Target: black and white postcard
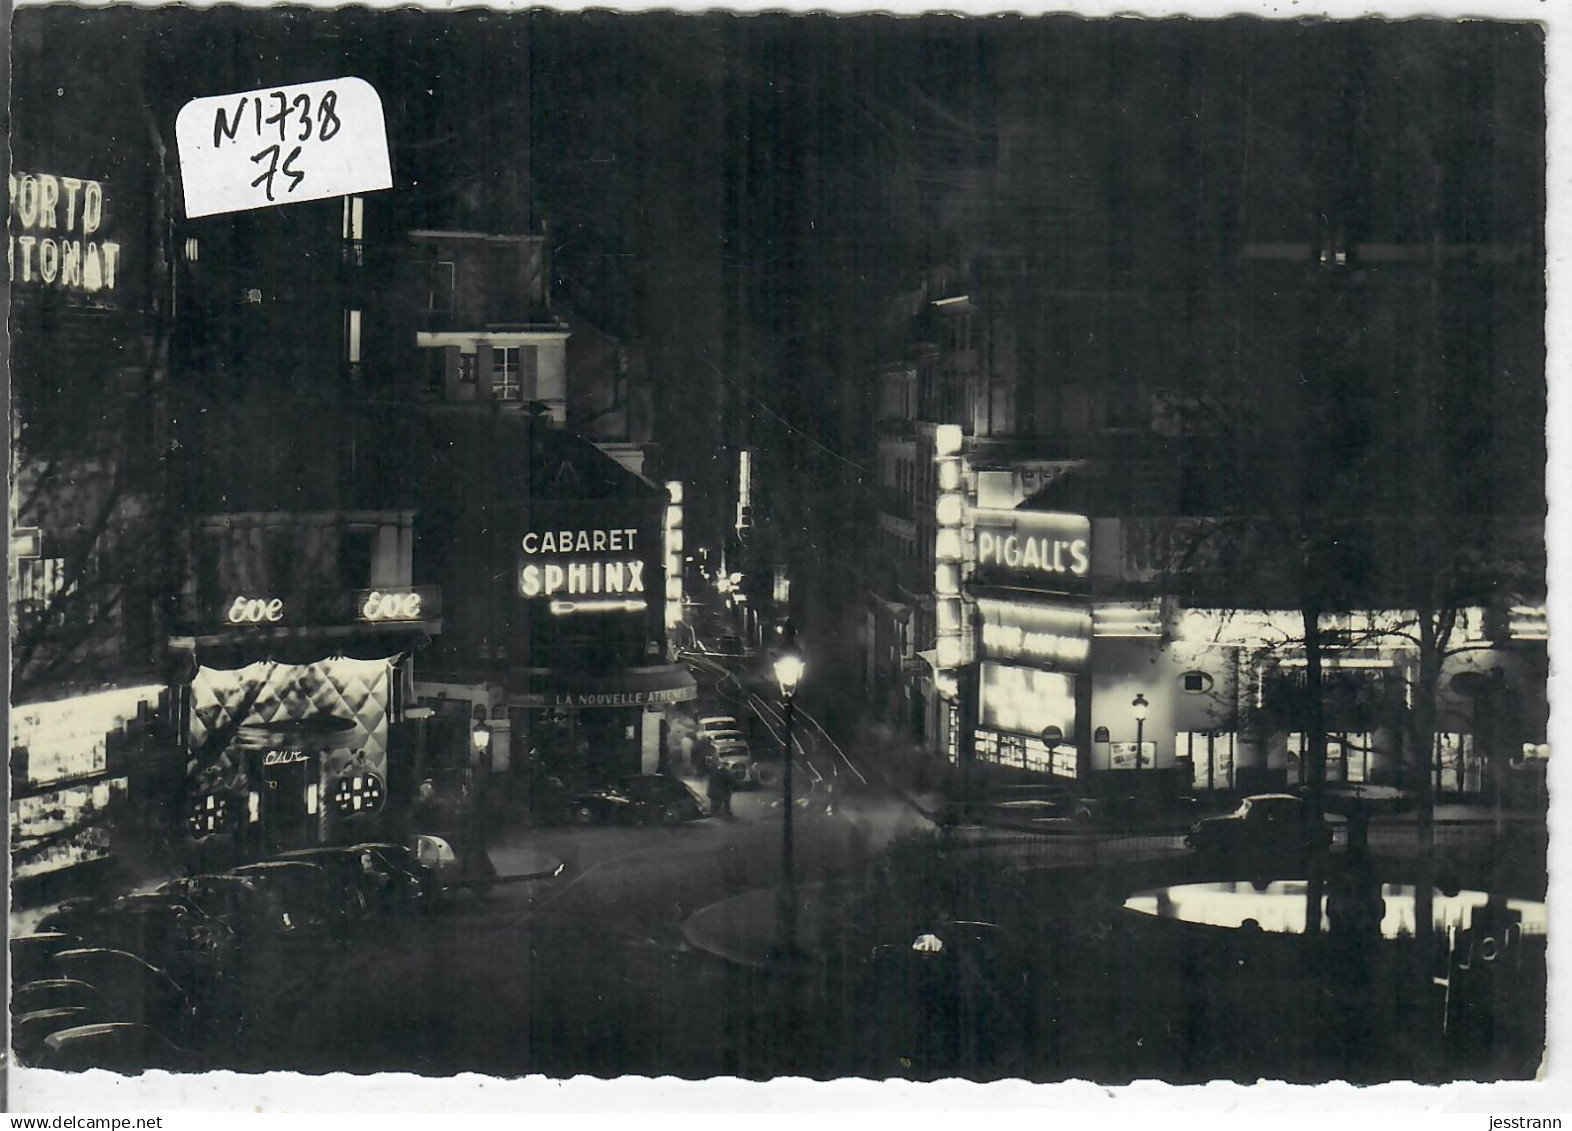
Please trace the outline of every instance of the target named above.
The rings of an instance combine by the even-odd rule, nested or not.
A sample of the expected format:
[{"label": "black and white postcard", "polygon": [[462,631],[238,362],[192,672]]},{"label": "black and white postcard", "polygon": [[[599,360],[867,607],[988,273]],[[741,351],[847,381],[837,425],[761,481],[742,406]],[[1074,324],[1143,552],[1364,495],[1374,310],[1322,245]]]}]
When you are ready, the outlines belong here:
[{"label": "black and white postcard", "polygon": [[24,3],[9,16],[10,1100],[17,1110],[117,1109],[528,1109],[556,1087],[665,1081],[641,1109],[756,1111],[882,1084],[909,1106],[977,1084],[959,1106],[1041,1106],[1169,1084],[1174,1108],[1203,1085],[1371,1085],[1340,1103],[1375,1112],[1387,1086],[1482,1087],[1481,1112],[1549,1107],[1552,683],[1553,350],[1555,64],[1565,29],[1542,6],[1204,7],[839,11]]}]

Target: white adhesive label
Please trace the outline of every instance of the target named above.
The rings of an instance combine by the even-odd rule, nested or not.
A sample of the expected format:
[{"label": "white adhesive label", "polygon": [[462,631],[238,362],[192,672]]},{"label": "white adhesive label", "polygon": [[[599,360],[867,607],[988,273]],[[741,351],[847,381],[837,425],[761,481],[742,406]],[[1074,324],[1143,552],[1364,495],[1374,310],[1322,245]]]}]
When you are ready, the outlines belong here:
[{"label": "white adhesive label", "polygon": [[176,120],[176,134],[188,219],[391,188],[391,172],[383,108],[377,91],[362,78],[345,78],[199,98],[184,105]]}]

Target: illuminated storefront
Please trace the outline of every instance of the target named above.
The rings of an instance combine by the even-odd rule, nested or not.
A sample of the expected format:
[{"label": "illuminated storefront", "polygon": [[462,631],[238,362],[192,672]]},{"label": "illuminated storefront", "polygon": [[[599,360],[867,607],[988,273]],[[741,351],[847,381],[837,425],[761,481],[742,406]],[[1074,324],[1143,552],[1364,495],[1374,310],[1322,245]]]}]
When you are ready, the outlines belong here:
[{"label": "illuminated storefront", "polygon": [[976,625],[980,633],[979,704],[974,753],[979,761],[1072,779],[1079,774],[1076,736],[1080,733],[1077,688],[1078,675],[1085,670],[1091,639],[1091,608],[1084,603],[1040,598],[1005,599],[978,597]]},{"label": "illuminated storefront", "polygon": [[185,832],[198,841],[215,834],[228,834],[253,853],[272,852],[314,844],[371,839],[378,827],[388,797],[390,722],[396,710],[398,654],[371,659],[332,656],[304,664],[258,661],[238,669],[199,668],[187,689],[186,708],[189,786]]},{"label": "illuminated storefront", "polygon": [[[431,636],[441,632],[442,595],[438,587],[385,584],[366,589],[272,592],[264,585],[214,596],[203,619],[209,631],[170,641],[177,655],[185,657],[192,673],[181,689],[181,715],[187,762],[182,828],[191,850],[244,858],[318,844],[351,842],[379,837],[411,787],[413,750],[396,746],[397,726],[406,707],[409,659]],[[375,572],[397,576],[397,549]],[[317,531],[312,523],[280,529]]]},{"label": "illuminated storefront", "polygon": [[83,694],[49,702],[15,706],[10,715],[10,826],[12,831],[13,879],[23,881],[109,858],[115,848],[113,822],[102,818],[122,807],[128,790],[131,767],[112,752],[117,736],[157,715],[166,689],[161,685],[142,685]]}]

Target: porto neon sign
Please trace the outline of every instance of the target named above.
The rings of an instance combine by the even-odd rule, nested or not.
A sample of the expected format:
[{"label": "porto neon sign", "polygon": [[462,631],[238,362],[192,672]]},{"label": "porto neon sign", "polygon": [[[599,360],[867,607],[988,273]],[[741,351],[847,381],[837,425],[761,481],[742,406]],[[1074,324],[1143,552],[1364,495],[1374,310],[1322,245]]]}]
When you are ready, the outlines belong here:
[{"label": "porto neon sign", "polygon": [[10,282],[55,287],[90,293],[115,290],[121,245],[98,235],[104,221],[104,191],[100,181],[64,176],[16,171],[8,175],[8,192],[11,209],[12,231],[8,233],[8,266]]}]

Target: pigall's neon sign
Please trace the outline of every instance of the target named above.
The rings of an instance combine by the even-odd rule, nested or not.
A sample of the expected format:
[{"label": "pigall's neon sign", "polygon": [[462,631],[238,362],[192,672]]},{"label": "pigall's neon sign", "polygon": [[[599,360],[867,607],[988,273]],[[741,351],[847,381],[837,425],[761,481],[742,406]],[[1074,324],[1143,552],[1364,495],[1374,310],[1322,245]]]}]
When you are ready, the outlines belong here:
[{"label": "pigall's neon sign", "polygon": [[974,512],[976,556],[976,579],[979,583],[1040,588],[1050,591],[1078,591],[1084,588],[1091,570],[1091,533],[1089,520],[1084,515],[977,508]]},{"label": "pigall's neon sign", "polygon": [[8,233],[8,271],[12,284],[39,285],[90,293],[115,290],[122,246],[99,235],[105,219],[103,183],[75,177],[16,172],[8,175],[11,229]]}]

